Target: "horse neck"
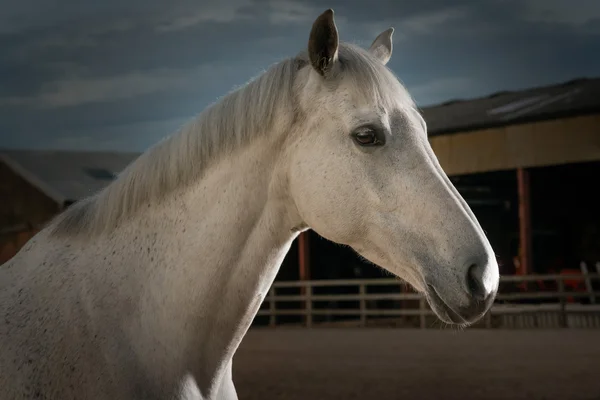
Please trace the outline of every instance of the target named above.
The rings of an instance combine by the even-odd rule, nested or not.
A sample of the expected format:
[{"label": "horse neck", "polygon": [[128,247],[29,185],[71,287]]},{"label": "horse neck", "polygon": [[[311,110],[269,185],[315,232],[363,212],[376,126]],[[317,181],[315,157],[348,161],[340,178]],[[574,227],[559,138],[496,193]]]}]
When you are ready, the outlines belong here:
[{"label": "horse neck", "polygon": [[137,314],[139,318],[129,329],[134,338],[140,338],[138,352],[143,357],[150,356],[146,350],[148,345],[155,345],[154,349],[164,349],[163,361],[155,350],[146,363],[168,365],[167,359],[180,356],[180,366],[194,375],[202,392],[213,391],[263,300],[296,234],[292,230],[294,222],[287,212],[285,181],[279,174],[283,174],[274,146],[261,141],[250,145],[208,169],[201,180],[183,191],[153,205],[111,239],[116,246],[135,237],[138,242],[131,246],[134,254],[129,254],[124,262],[134,273],[129,284],[138,288],[139,297]]}]

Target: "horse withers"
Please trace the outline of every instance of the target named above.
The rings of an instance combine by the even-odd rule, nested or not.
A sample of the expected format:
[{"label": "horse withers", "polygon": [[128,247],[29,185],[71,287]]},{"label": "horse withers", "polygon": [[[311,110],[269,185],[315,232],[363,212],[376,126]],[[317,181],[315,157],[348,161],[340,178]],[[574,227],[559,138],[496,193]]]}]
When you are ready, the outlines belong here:
[{"label": "horse withers", "polygon": [[367,50],[339,41],[333,11],[328,9],[314,21],[306,50],[275,65],[259,77],[210,106],[180,130],[147,151],[124,170],[117,179],[100,192],[71,206],[39,232],[0,272],[0,400],[40,399],[143,400],[162,399],[237,399],[232,379],[232,358],[264,298],[291,244],[300,232],[310,228],[331,241],[350,246],[362,256],[403,279],[425,295],[438,318],[450,324],[467,325],[479,319],[491,307],[500,278],[495,256],[475,216],[442,170],[428,142],[426,125],[410,96],[386,65],[392,54],[392,28],[381,33]]}]

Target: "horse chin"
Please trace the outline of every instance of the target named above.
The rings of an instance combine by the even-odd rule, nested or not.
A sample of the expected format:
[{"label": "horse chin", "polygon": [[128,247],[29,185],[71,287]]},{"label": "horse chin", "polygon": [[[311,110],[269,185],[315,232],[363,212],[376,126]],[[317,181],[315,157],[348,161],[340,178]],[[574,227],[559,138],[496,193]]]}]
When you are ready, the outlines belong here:
[{"label": "horse chin", "polygon": [[429,304],[433,311],[439,319],[446,323],[466,327],[480,320],[485,314],[493,302],[495,294],[491,296],[487,301],[476,302],[469,307],[454,307],[449,304],[443,298],[436,289],[434,285],[428,283],[427,288],[424,293]]},{"label": "horse chin", "polygon": [[[438,292],[433,284],[416,268],[407,267],[406,264],[399,268],[397,263],[395,268],[382,267],[411,286],[419,293],[425,296],[432,310],[439,319],[445,323],[465,327],[477,322],[485,313],[489,306],[479,302],[469,307],[454,307],[447,303]],[[351,246],[360,257],[377,265],[386,265],[380,262],[380,257],[373,257],[370,251],[365,251],[361,246]]]},{"label": "horse chin", "polygon": [[427,288],[424,293],[429,304],[432,310],[439,319],[448,324],[464,326],[470,325],[470,322],[464,318],[444,301],[440,296],[432,285],[427,285]]}]

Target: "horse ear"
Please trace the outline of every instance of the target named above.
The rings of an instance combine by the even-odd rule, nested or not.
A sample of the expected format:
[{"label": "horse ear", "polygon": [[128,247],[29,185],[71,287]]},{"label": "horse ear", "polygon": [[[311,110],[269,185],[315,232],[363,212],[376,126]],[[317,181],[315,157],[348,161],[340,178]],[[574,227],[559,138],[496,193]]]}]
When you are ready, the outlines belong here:
[{"label": "horse ear", "polygon": [[392,37],[394,32],[394,28],[390,28],[379,34],[370,47],[369,51],[385,65],[391,57],[393,48]]},{"label": "horse ear", "polygon": [[337,28],[334,21],[334,10],[328,9],[317,18],[313,24],[308,43],[308,52],[310,61],[312,66],[321,76],[325,76],[331,69],[337,60],[338,54],[339,38]]}]

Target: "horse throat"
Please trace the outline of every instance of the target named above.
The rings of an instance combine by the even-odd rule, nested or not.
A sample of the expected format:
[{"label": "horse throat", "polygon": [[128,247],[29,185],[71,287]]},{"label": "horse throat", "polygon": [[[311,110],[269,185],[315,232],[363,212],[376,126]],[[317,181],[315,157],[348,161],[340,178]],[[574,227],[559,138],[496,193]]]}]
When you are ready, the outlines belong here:
[{"label": "horse throat", "polygon": [[[287,213],[285,189],[275,175],[279,170],[267,153],[250,148],[211,167],[200,181],[179,195],[173,196],[148,212],[136,223],[148,230],[146,237],[155,237],[154,248],[136,259],[137,265],[148,265],[145,282],[147,298],[140,299],[139,321],[132,325],[132,335],[142,334],[164,351],[165,358],[178,354],[179,362],[175,369],[193,375],[203,396],[210,398],[218,388],[233,355],[250,325],[279,269],[282,262],[298,232],[293,230],[294,222]],[[143,347],[139,352],[144,358],[148,353]],[[145,363],[160,362],[154,356]]]}]

